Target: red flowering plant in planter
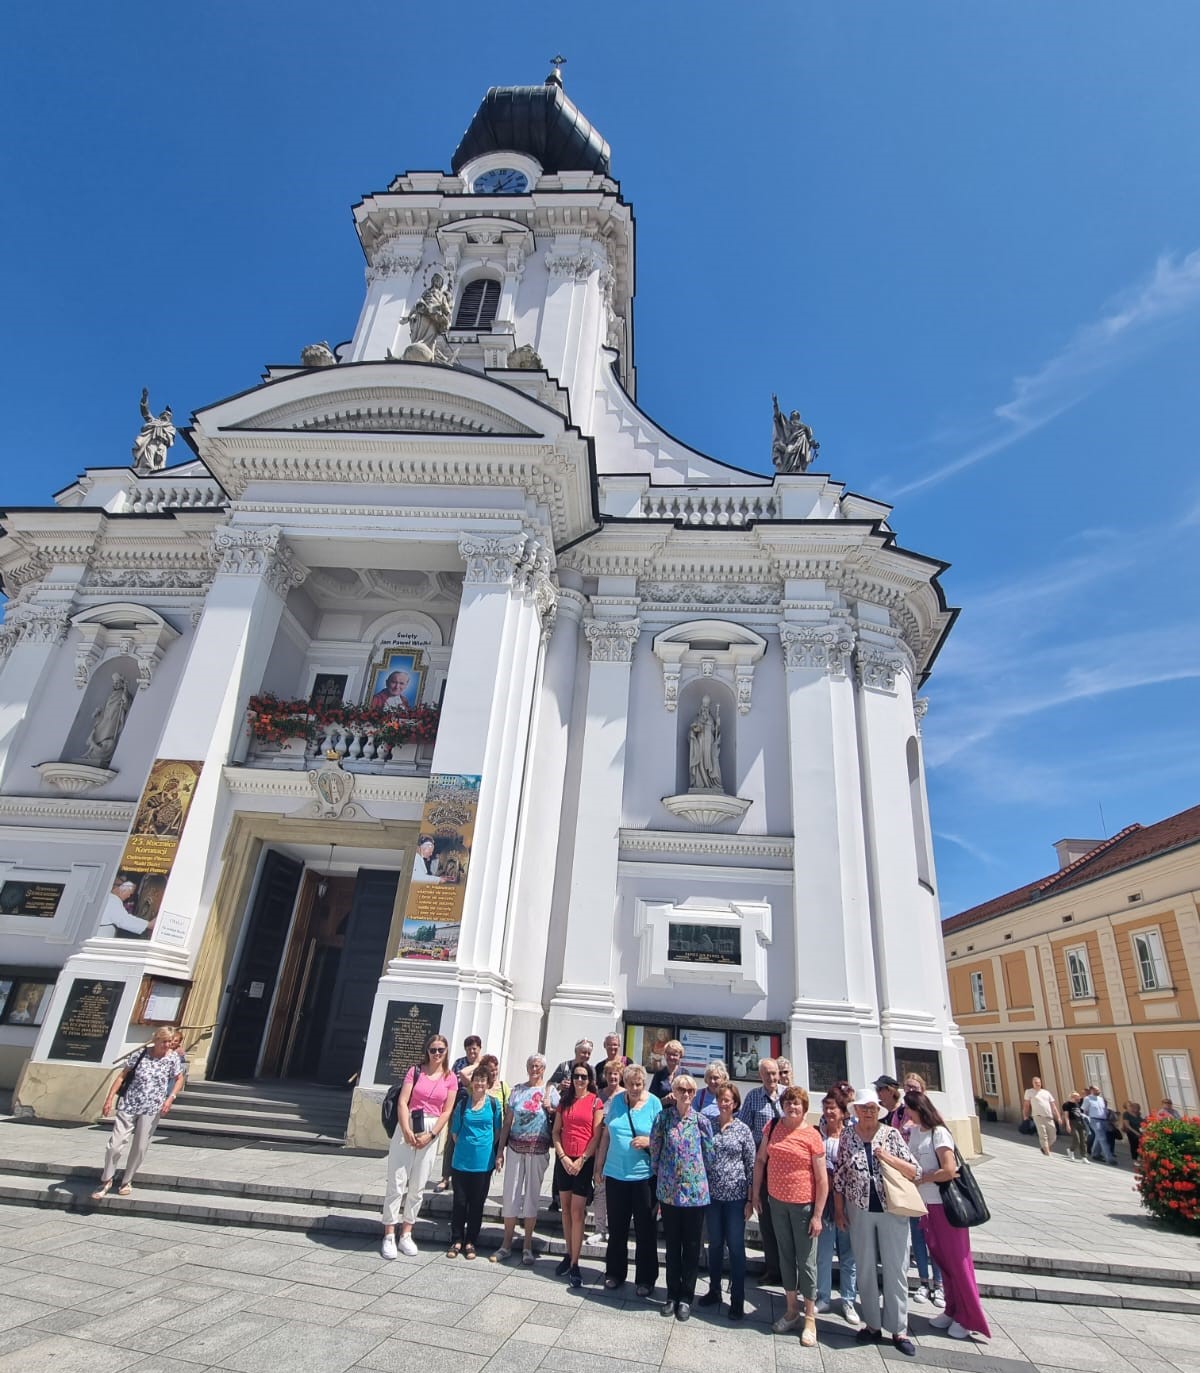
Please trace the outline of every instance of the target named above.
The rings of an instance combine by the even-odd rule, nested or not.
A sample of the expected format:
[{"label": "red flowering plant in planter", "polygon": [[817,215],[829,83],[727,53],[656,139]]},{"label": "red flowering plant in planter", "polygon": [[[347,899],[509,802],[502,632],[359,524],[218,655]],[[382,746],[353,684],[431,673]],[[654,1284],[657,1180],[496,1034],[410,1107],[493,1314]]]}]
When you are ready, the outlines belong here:
[{"label": "red flowering plant in planter", "polygon": [[1137,1185],[1143,1205],[1152,1215],[1174,1227],[1200,1235],[1200,1117],[1174,1118],[1164,1114],[1154,1114],[1143,1126],[1139,1154]]},{"label": "red flowering plant in planter", "polygon": [[262,743],[281,744],[289,739],[301,737],[311,741],[316,737],[316,723],[308,702],[301,700],[284,700],[270,692],[251,696],[247,708],[252,717],[250,724],[252,735]]},{"label": "red flowering plant in planter", "polygon": [[302,700],[283,700],[269,693],[252,696],[248,704],[251,732],[261,742],[277,744],[291,738],[302,737],[309,741],[320,739],[331,726],[363,733],[372,732],[378,745],[399,745],[410,741],[427,742],[436,738],[440,711],[436,705],[420,704],[406,714],[343,702],[339,705],[314,705]]}]

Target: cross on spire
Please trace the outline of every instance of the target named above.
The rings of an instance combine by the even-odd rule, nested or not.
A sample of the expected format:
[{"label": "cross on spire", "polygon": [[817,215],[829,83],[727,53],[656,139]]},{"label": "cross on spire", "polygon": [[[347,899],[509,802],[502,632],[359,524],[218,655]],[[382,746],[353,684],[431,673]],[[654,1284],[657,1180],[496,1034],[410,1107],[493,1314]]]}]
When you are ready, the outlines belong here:
[{"label": "cross on spire", "polygon": [[567,61],[566,57],[560,54],[557,54],[549,60],[553,68],[552,78],[561,86],[562,82],[561,71],[561,66]]}]

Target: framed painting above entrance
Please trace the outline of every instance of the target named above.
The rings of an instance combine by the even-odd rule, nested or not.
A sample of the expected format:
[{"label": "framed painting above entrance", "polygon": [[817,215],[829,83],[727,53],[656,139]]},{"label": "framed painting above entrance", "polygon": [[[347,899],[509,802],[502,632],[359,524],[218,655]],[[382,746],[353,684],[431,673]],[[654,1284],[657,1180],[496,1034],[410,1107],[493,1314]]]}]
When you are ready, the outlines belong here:
[{"label": "framed painting above entrance", "polygon": [[381,658],[373,662],[368,679],[368,701],[372,708],[406,714],[412,711],[421,699],[426,673],[424,654],[416,649],[403,648],[386,650]]}]

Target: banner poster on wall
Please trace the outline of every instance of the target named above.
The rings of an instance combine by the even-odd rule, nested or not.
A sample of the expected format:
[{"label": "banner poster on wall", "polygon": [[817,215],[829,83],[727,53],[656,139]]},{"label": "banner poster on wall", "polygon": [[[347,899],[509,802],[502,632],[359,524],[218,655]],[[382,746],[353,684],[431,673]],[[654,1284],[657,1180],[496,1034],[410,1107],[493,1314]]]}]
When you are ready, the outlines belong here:
[{"label": "banner poster on wall", "polygon": [[182,831],[203,765],[201,761],[159,759],[154,762],[139,801],[131,829],[102,918],[102,928],[112,924],[116,937],[149,938],[154,930],[164,890],[176,856]]},{"label": "banner poster on wall", "polygon": [[477,775],[432,774],[424,804],[397,956],[449,961],[456,957],[481,779]]}]

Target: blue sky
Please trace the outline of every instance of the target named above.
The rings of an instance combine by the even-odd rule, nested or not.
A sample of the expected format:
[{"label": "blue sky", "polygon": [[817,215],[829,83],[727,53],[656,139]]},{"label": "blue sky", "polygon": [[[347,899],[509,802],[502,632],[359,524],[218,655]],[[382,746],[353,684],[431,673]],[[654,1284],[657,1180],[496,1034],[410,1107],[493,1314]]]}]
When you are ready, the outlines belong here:
[{"label": "blue sky", "polygon": [[638,224],[637,358],[640,403],[671,431],[734,464],[767,466],[771,391],[803,411],[822,443],[821,464],[854,489],[892,502],[901,543],[953,563],[943,582],[963,614],[931,677],[925,735],[944,914],[950,914],[1051,869],[1053,841],[1155,820],[1198,801],[1196,541],[1200,535],[1200,464],[1192,410],[1200,348],[1200,7],[1186,0],[1138,5],[1045,3],[645,4],[424,7],[377,3],[126,4],[8,7],[0,69],[1,158],[0,289],[7,347],[0,383],[5,502],[39,505],[86,466],[126,463],[142,384],[179,416],[255,383],[264,364],[293,360],[305,342],[351,334],[364,288],[349,206],[405,168],[444,167],[487,85],[541,81],[553,51],[567,53],[566,88],[605,135]]}]

